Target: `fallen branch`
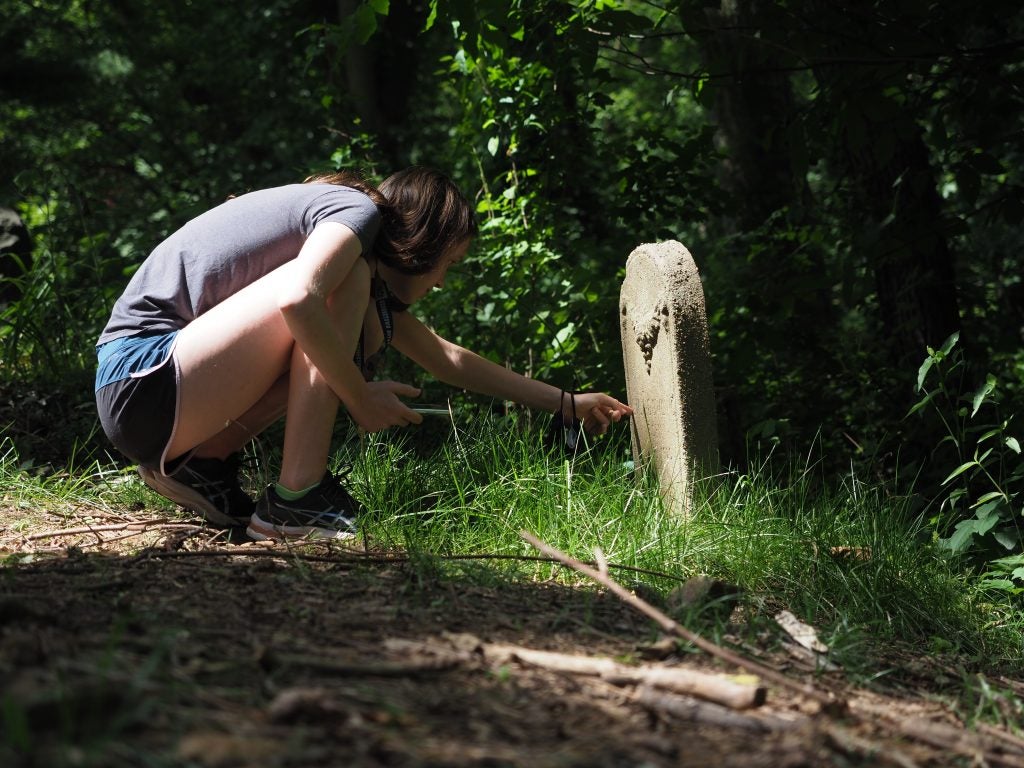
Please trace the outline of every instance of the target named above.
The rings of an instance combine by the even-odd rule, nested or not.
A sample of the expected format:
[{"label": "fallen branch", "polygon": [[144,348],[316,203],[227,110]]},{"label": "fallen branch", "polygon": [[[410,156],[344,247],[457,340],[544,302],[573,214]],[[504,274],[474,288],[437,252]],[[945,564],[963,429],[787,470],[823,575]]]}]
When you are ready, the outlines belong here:
[{"label": "fallen branch", "polygon": [[547,670],[598,677],[614,685],[639,685],[691,695],[734,709],[745,709],[763,704],[766,690],[754,681],[675,667],[625,665],[608,658],[576,655],[532,649],[517,645],[483,642],[475,635],[464,633],[446,634],[446,642],[387,639],[381,643],[388,651],[408,657],[427,657],[436,661],[457,664],[478,664],[482,658],[493,665],[513,660]]},{"label": "fallen branch", "polygon": [[661,693],[646,685],[639,688],[635,696],[635,701],[650,710],[670,715],[677,719],[720,727],[760,733],[781,730],[793,727],[793,723],[777,718],[764,718],[735,712],[720,705],[678,695]]},{"label": "fallen branch", "polygon": [[755,679],[752,683],[682,668],[625,665],[609,659],[564,654],[509,645],[485,644],[483,648],[486,656],[517,659],[522,662],[549,670],[596,676],[616,685],[643,685],[693,696],[738,710],[751,708],[764,703],[766,690]]},{"label": "fallen branch", "polygon": [[263,662],[272,667],[280,667],[295,666],[347,676],[392,677],[401,677],[419,674],[445,671],[458,665],[458,660],[445,658],[439,659],[427,658],[406,662],[372,661],[358,660],[351,662],[309,655],[268,651],[263,658]]},{"label": "fallen branch", "polygon": [[831,745],[845,754],[863,760],[869,760],[872,765],[889,764],[904,768],[918,768],[917,764],[909,757],[891,745],[883,745],[858,735],[851,730],[833,723],[824,726],[824,732]]},{"label": "fallen branch", "polygon": [[[272,556],[284,558],[295,558],[315,562],[340,563],[349,561],[336,556],[307,554],[295,551],[293,547],[269,547],[249,548],[176,551],[154,551],[146,554],[154,558],[220,556]],[[480,560],[534,562],[558,564],[558,559],[551,557],[489,553],[474,554],[461,554],[433,555],[440,561],[465,561]],[[383,554],[350,549],[344,553],[347,558],[373,564],[405,563],[411,561],[409,555],[403,553]],[[646,575],[673,581],[685,581],[678,576],[632,566],[608,563],[608,568],[642,575]]]},{"label": "fallen branch", "polygon": [[521,537],[537,549],[568,567],[586,576],[604,586],[629,605],[653,620],[665,631],[684,639],[713,656],[818,702],[835,711],[846,711],[846,702],[839,700],[831,694],[804,683],[793,680],[773,669],[745,658],[702,637],[680,625],[664,613],[632,593],[607,576],[542,541],[527,531],[521,531]]},{"label": "fallen branch", "polygon": [[1024,740],[1020,737],[984,722],[979,722],[974,725],[978,732],[989,736],[1007,743],[1018,753],[1024,756]]},{"label": "fallen branch", "polygon": [[[98,537],[98,541],[85,543],[78,545],[81,548],[99,546],[114,543],[143,535],[152,529],[147,528],[134,531],[120,535],[107,538]],[[189,526],[195,532],[201,531],[203,527],[197,526]]]},{"label": "fallen branch", "polygon": [[1008,768],[1024,768],[1024,748],[1014,743],[1016,738],[991,726],[980,727],[976,733],[959,724],[953,724],[931,720],[921,717],[897,716],[886,708],[877,706],[865,706],[862,702],[852,709],[855,716],[869,717],[875,722],[884,722],[903,736],[928,745],[972,760],[982,758],[981,764],[1004,766]]},{"label": "fallen branch", "polygon": [[153,527],[159,527],[165,529],[194,528],[195,524],[175,523],[164,520],[156,520],[152,521],[142,521],[79,527],[75,528],[52,530],[28,535],[23,538],[27,540],[36,540],[64,536],[89,534],[106,531],[127,530],[136,530],[143,531]]}]

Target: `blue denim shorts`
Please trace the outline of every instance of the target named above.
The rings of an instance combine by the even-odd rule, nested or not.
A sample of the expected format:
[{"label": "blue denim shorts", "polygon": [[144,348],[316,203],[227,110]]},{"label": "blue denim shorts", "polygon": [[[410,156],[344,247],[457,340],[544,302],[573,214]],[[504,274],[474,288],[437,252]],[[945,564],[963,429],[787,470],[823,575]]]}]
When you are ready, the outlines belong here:
[{"label": "blue denim shorts", "polygon": [[106,435],[120,452],[143,467],[162,472],[165,450],[174,432],[178,407],[179,371],[173,353],[177,331],[166,334],[130,337],[111,341],[97,348],[98,362],[96,400],[100,423]]}]

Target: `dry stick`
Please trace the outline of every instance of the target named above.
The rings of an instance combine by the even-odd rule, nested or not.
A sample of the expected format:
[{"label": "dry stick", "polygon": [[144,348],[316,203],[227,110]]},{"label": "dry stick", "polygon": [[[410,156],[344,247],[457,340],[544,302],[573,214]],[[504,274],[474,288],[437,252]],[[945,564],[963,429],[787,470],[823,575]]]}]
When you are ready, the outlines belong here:
[{"label": "dry stick", "polygon": [[885,720],[903,735],[937,748],[953,752],[965,757],[974,758],[981,755],[988,764],[1004,766],[1008,768],[1024,768],[1024,757],[1020,754],[1004,754],[986,745],[983,740],[962,726],[957,726],[916,718],[897,717],[886,712],[881,714],[880,719]]},{"label": "dry stick", "polygon": [[204,557],[238,557],[257,558],[266,557],[287,560],[293,559],[311,562],[320,562],[341,565],[352,565],[365,559],[356,553],[348,560],[335,556],[307,554],[278,549],[238,547],[237,549],[168,550],[147,549],[140,552],[132,559],[136,561],[151,559]]},{"label": "dry stick", "polygon": [[917,764],[909,757],[891,745],[884,745],[858,735],[851,730],[832,723],[827,725],[824,730],[826,736],[833,745],[845,754],[860,758],[869,758],[873,764],[892,764],[902,768],[918,768]]},{"label": "dry stick", "polygon": [[85,526],[78,528],[60,529],[31,534],[25,537],[26,540],[36,540],[71,535],[87,534],[104,531],[125,530],[144,530],[150,527],[158,526],[168,528],[195,527],[194,524],[174,523],[162,520],[154,521],[141,521],[116,524],[108,524],[96,526]]},{"label": "dry stick", "polygon": [[653,620],[665,631],[681,637],[709,654],[830,707],[840,706],[845,711],[846,701],[839,701],[831,694],[817,689],[810,685],[793,680],[773,669],[752,661],[707,640],[679,624],[662,612],[630,592],[609,577],[556,549],[524,530],[519,535],[537,549],[568,567],[603,585],[625,602]]},{"label": "dry stick", "polygon": [[659,692],[647,684],[639,688],[634,697],[635,701],[648,709],[669,714],[678,719],[728,728],[757,732],[766,732],[793,728],[794,724],[778,718],[763,718],[735,712],[718,704],[707,703],[693,698]]},{"label": "dry stick", "polygon": [[[90,542],[79,546],[86,547],[98,546],[117,542],[142,535],[151,531],[147,528],[137,530],[120,535],[107,538],[101,538],[96,542]],[[203,529],[198,526],[190,526],[198,531]]]},{"label": "dry stick", "polygon": [[[522,530],[521,537],[536,548],[576,571],[605,586],[624,601],[657,622],[663,629],[687,640],[710,654],[832,707],[840,706],[846,712],[849,707],[845,701],[837,700],[827,693],[797,682],[761,664],[750,661],[708,641],[683,627],[655,608],[626,590],[611,579],[543,542],[528,532]],[[980,750],[988,762],[1010,768],[1024,768],[1024,759],[1011,755],[1003,755],[975,744],[965,747],[960,741],[965,730],[950,727],[941,729],[936,724],[883,716],[903,735],[941,749],[946,749],[968,757],[975,756]]]},{"label": "dry stick", "polygon": [[737,710],[759,706],[765,700],[765,691],[762,686],[721,676],[682,668],[639,666],[635,667],[615,662],[611,659],[570,655],[554,652],[537,650],[514,645],[488,644],[483,646],[486,656],[511,657],[527,664],[554,671],[596,676],[615,685],[644,685],[698,697]]},{"label": "dry stick", "polygon": [[[349,559],[328,555],[312,555],[299,552],[289,548],[248,549],[240,547],[239,549],[221,549],[178,551],[153,551],[146,556],[159,557],[246,556],[273,556],[283,558],[296,558],[315,562],[346,563],[350,560],[378,564],[401,563],[409,562],[410,558],[407,554],[377,554],[355,550],[345,552]],[[477,560],[485,560],[551,563],[555,564],[560,562],[557,558],[525,555],[473,553],[469,554],[437,555],[438,559],[446,561]],[[686,581],[678,576],[632,566],[608,563],[608,568],[680,582]]]},{"label": "dry stick", "polygon": [[1003,731],[996,727],[984,722],[979,722],[974,725],[978,731],[1006,742],[1011,745],[1019,752],[1024,754],[1024,740],[1014,734]]},{"label": "dry stick", "polygon": [[411,662],[369,662],[365,660],[345,661],[300,654],[270,652],[265,661],[272,666],[299,666],[319,671],[351,676],[396,677],[403,677],[417,674],[443,672],[457,666],[459,662],[454,659],[427,659]]}]

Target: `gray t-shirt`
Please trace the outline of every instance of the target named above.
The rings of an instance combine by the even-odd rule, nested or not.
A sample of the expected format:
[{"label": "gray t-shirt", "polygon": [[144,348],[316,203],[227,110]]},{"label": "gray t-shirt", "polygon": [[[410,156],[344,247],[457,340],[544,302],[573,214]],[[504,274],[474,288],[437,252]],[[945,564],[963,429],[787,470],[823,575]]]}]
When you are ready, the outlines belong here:
[{"label": "gray t-shirt", "polygon": [[251,283],[295,257],[313,228],[322,221],[341,222],[356,232],[365,254],[371,249],[380,225],[380,213],[367,195],[352,188],[326,184],[296,184],[252,192],[230,200],[193,219],[157,246],[136,272],[116,304],[97,345],[129,335],[162,333],[181,329],[198,316]]}]

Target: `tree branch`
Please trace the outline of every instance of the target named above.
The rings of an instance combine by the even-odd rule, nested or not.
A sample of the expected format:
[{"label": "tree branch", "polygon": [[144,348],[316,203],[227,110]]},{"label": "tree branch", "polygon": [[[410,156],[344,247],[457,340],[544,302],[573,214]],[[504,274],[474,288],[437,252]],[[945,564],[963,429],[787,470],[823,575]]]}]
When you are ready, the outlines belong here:
[{"label": "tree branch", "polygon": [[679,624],[662,612],[624,588],[609,577],[603,575],[592,567],[570,557],[524,530],[519,533],[522,538],[541,552],[557,560],[564,565],[586,576],[604,586],[629,605],[653,620],[665,631],[684,639],[713,656],[804,696],[819,702],[831,710],[844,711],[848,708],[846,702],[838,699],[830,693],[818,689],[811,685],[793,680],[777,671],[761,664],[744,658],[733,652],[707,640]]}]

